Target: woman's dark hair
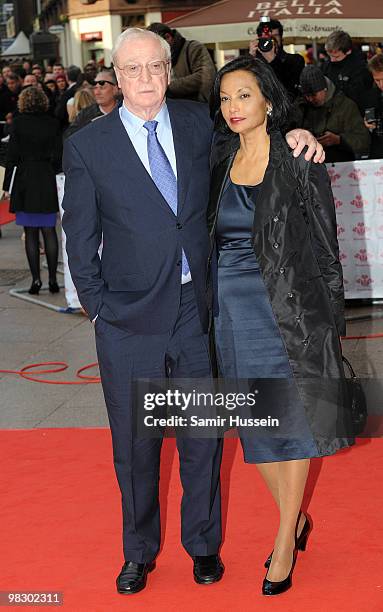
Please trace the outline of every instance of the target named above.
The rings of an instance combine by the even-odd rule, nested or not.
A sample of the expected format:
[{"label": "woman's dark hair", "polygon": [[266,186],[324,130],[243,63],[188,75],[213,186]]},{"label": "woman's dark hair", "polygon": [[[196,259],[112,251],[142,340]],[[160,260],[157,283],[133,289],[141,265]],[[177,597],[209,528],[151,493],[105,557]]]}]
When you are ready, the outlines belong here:
[{"label": "woman's dark hair", "polygon": [[273,71],[265,61],[251,56],[242,56],[231,61],[221,68],[217,73],[210,99],[210,108],[211,116],[215,123],[215,129],[227,134],[231,132],[224,119],[220,110],[221,100],[220,91],[222,78],[227,74],[240,70],[244,70],[252,73],[256,79],[261,92],[264,97],[270,104],[272,108],[272,113],[267,119],[267,131],[277,130],[281,130],[287,122],[291,107],[288,95],[284,87],[278,80]]}]

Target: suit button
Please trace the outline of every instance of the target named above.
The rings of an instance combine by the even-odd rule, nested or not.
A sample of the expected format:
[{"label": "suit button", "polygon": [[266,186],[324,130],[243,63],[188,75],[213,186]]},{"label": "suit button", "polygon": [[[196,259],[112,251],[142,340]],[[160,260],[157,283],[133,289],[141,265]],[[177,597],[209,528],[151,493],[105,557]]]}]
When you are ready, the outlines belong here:
[{"label": "suit button", "polygon": [[176,225],[177,230],[178,229],[182,229],[182,224],[178,223]]},{"label": "suit button", "polygon": [[279,215],[278,217],[277,215],[273,217],[273,220],[275,223],[279,221]]},{"label": "suit button", "polygon": [[291,299],[292,298],[294,297],[294,293],[293,292],[289,292],[288,294],[287,292],[287,297]]},{"label": "suit button", "polygon": [[302,319],[302,317],[300,316],[296,316],[295,319],[298,323],[300,323]]},{"label": "suit button", "polygon": [[179,267],[182,265],[182,261],[178,261],[176,265]]},{"label": "suit button", "polygon": [[279,269],[279,272],[282,276],[285,272],[285,269],[286,268],[282,267]]},{"label": "suit button", "polygon": [[273,245],[274,248],[277,249],[278,249],[280,245],[279,244],[278,242],[275,242]]},{"label": "suit button", "polygon": [[308,341],[306,338],[305,340],[301,340],[303,341],[301,342],[303,346],[307,346],[308,345]]}]

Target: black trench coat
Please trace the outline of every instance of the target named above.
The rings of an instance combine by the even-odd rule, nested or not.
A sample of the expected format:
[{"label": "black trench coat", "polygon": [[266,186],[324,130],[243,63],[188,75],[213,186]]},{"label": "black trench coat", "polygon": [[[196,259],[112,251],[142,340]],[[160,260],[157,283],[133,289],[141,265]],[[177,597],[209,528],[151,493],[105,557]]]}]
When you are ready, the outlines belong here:
[{"label": "black trench coat", "polygon": [[[349,437],[351,425],[345,403],[344,373],[339,335],[345,335],[343,278],[338,249],[335,210],[329,178],[325,166],[305,161],[303,155],[295,159],[280,132],[271,133],[270,159],[256,203],[253,230],[253,242],[254,250],[271,304],[287,353],[297,387],[320,455],[330,454],[353,442]],[[213,335],[213,316],[218,314],[215,233],[217,215],[223,190],[235,156],[235,150],[213,168],[208,217],[211,245],[208,280],[208,295],[212,313],[211,322],[211,335]]]},{"label": "black trench coat", "polygon": [[56,181],[56,173],[60,171],[62,151],[62,139],[59,122],[46,113],[23,113],[15,117],[7,153],[6,166],[3,188],[7,192],[10,186],[13,169],[17,168],[14,179],[10,202],[10,212],[45,213],[54,213],[59,211]]}]

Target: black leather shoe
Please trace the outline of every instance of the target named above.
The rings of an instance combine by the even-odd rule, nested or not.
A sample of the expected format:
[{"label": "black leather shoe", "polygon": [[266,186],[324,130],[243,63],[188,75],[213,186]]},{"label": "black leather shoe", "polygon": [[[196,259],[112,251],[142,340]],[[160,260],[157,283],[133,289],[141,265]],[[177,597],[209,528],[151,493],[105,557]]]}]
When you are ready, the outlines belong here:
[{"label": "black leather shoe", "polygon": [[[301,551],[305,551],[307,543],[308,537],[312,529],[312,524],[309,518],[306,515],[304,525],[300,534],[296,539],[296,549]],[[268,568],[270,565],[272,557],[272,552],[264,563],[265,568]]]},{"label": "black leather shoe", "polygon": [[292,585],[292,576],[295,564],[296,558],[296,548],[293,554],[293,559],[292,566],[289,573],[287,577],[281,581],[274,582],[269,580],[265,577],[262,587],[262,594],[267,596],[278,595],[288,590]]},{"label": "black leather shoe", "polygon": [[218,554],[214,555],[204,556],[196,556],[193,558],[194,562],[193,573],[195,582],[199,584],[209,584],[217,582],[222,578],[224,571],[224,566]]},{"label": "black leather shoe", "polygon": [[117,589],[118,593],[123,594],[133,594],[145,589],[147,578],[147,574],[155,568],[155,562],[147,563],[136,563],[131,561],[125,563],[116,581]]},{"label": "black leather shoe", "polygon": [[42,286],[42,284],[41,280],[34,280],[31,285],[30,289],[28,291],[29,294],[34,295],[38,295],[40,290]]}]

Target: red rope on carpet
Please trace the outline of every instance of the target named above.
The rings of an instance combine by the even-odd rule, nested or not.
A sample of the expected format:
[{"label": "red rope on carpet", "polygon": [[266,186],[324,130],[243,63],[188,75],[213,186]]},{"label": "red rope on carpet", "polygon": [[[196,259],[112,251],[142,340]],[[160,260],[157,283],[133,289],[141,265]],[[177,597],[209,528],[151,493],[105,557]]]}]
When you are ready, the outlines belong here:
[{"label": "red rope on carpet", "polygon": [[[76,377],[81,380],[65,381],[44,379],[38,377],[45,374],[62,372],[68,369],[69,365],[65,362],[42,362],[25,366],[20,370],[12,370],[0,369],[0,373],[11,374],[17,375],[29,381],[47,384],[70,385],[77,385],[98,384],[102,381],[99,376],[93,376],[84,374],[84,372],[98,366],[98,362],[88,364],[78,369],[76,373]],[[345,336],[340,339],[342,340],[376,339],[383,338],[383,333],[378,333],[376,334],[353,336]],[[44,366],[57,366],[52,369],[48,369]],[[41,370],[35,370],[35,368],[42,367],[46,368]]]},{"label": "red rope on carpet", "polygon": [[[44,375],[50,373],[55,373],[62,372],[68,369],[69,365],[65,362],[41,362],[43,363],[30,364],[24,367],[20,370],[0,370],[0,373],[2,373],[18,375],[27,380],[40,383],[47,384],[74,385],[80,385],[100,383],[100,376],[94,376],[84,375],[83,372],[94,367],[99,366],[97,362],[86,365],[77,370],[76,377],[82,380],[66,381],[52,380],[39,378],[35,376]],[[36,368],[41,366],[58,366],[52,369],[34,370]]]}]

